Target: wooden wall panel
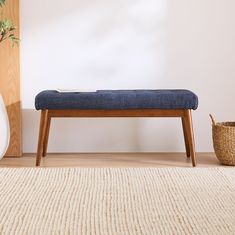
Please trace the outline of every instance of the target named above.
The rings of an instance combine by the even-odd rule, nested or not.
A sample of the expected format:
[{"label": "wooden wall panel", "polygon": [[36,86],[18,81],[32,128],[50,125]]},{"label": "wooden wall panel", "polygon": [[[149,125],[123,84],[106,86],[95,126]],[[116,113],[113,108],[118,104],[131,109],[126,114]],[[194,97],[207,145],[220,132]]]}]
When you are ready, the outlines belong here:
[{"label": "wooden wall panel", "polygon": [[[20,77],[19,54],[19,46],[12,47],[12,45],[8,40],[0,44],[0,92],[3,96],[6,105],[9,118],[10,122],[11,134],[11,138],[10,145],[7,152],[6,156],[18,156],[18,157],[22,155],[22,140],[21,127],[22,129],[21,120],[21,112],[20,89]],[[12,20],[17,29],[16,35],[19,37],[19,0],[6,0],[6,5],[2,9],[3,13],[0,17],[8,18]]]}]

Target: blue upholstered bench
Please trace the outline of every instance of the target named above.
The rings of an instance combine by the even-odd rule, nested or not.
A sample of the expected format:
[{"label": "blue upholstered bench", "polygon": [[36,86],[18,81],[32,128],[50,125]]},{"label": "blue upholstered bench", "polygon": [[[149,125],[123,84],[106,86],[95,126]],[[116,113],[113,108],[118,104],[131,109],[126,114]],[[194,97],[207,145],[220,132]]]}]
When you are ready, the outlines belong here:
[{"label": "blue upholstered bench", "polygon": [[37,110],[41,110],[41,117],[36,165],[39,166],[42,156],[46,156],[48,141],[51,118],[68,117],[180,117],[182,121],[186,150],[187,156],[192,158],[192,162],[193,166],[196,166],[196,162],[194,142],[192,122],[191,110],[196,110],[198,106],[198,98],[194,93],[188,90],[99,90],[95,92],[82,92],[62,93],[52,90],[46,90],[38,94],[35,99],[35,106]]}]

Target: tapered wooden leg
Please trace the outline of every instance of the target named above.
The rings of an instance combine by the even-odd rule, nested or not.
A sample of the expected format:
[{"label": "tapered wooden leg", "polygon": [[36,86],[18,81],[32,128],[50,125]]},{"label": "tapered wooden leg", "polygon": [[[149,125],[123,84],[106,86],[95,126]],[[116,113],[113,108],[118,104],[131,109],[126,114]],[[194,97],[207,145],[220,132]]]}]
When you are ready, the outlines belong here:
[{"label": "tapered wooden leg", "polygon": [[46,130],[45,137],[43,145],[43,152],[42,156],[45,157],[46,157],[47,153],[47,150],[49,135],[51,120],[51,118],[48,114],[47,116],[46,125]]},{"label": "tapered wooden leg", "polygon": [[40,125],[39,132],[38,146],[37,153],[36,162],[36,166],[40,166],[40,163],[43,152],[43,147],[46,131],[46,124],[48,112],[48,110],[42,110],[41,113]]},{"label": "tapered wooden leg", "polygon": [[186,128],[186,122],[184,117],[181,118],[182,122],[182,125],[184,137],[185,146],[186,150],[186,154],[189,159],[190,156],[190,148],[189,144],[188,139]]},{"label": "tapered wooden leg", "polygon": [[185,124],[186,136],[188,140],[190,150],[190,154],[192,159],[192,164],[194,168],[196,165],[196,159],[195,148],[194,137],[193,128],[192,117],[191,110],[185,110],[184,121],[185,119]]}]

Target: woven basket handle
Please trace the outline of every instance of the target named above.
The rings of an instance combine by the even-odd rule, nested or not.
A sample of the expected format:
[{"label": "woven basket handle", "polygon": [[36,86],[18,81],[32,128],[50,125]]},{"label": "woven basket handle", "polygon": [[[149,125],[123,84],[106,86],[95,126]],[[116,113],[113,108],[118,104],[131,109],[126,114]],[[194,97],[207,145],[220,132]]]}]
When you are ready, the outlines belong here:
[{"label": "woven basket handle", "polygon": [[209,115],[212,121],[212,124],[215,125],[216,125],[216,122],[212,115],[211,114]]}]

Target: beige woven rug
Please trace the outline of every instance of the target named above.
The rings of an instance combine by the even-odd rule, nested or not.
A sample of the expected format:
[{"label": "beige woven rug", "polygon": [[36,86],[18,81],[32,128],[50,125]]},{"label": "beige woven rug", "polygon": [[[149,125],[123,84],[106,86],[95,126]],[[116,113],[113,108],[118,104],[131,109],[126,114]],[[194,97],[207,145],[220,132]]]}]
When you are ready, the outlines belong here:
[{"label": "beige woven rug", "polygon": [[151,169],[147,168],[141,169],[89,169],[59,168],[37,169],[33,168],[17,169],[2,169],[0,171],[0,234],[33,235],[39,234],[46,235],[64,234],[75,235],[126,235],[187,234],[202,234],[235,235],[235,168],[208,169],[192,168]]}]

